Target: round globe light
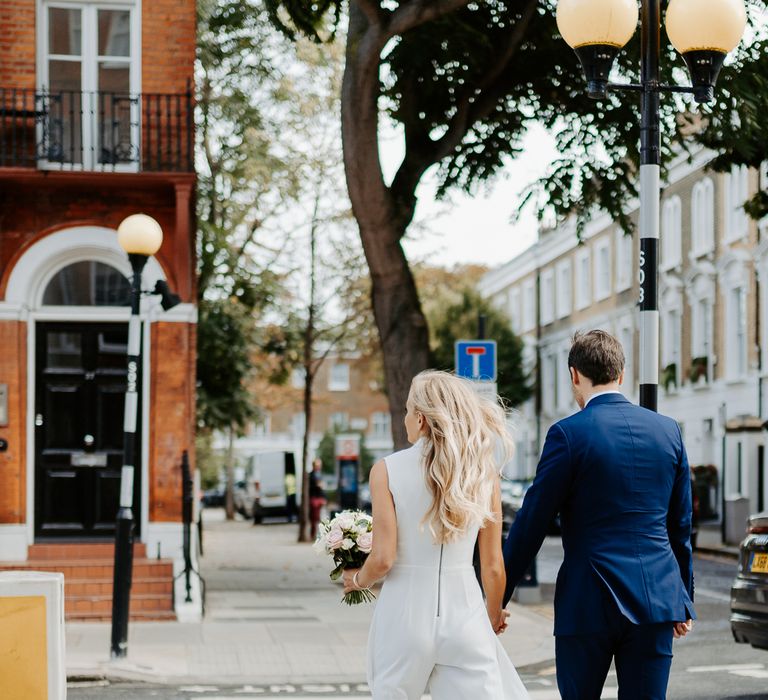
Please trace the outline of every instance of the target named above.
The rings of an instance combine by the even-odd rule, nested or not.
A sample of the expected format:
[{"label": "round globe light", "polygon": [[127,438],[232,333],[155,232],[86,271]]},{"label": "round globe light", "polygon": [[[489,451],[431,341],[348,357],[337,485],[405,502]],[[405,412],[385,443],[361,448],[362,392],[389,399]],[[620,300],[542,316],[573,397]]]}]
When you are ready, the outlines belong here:
[{"label": "round globe light", "polygon": [[163,239],[162,230],[158,222],[153,218],[144,214],[133,214],[122,221],[118,228],[118,242],[126,253],[148,256],[154,255],[160,249]]},{"label": "round globe light", "polygon": [[684,54],[694,51],[713,51],[728,53],[738,45],[746,28],[747,16],[743,0],[676,0],[671,0],[666,13],[666,26],[669,39],[678,52]]},{"label": "round globe light", "polygon": [[639,14],[637,0],[559,0],[557,7],[557,26],[565,41],[574,49],[584,46],[593,45],[609,46],[621,48],[630,40],[637,28]]}]

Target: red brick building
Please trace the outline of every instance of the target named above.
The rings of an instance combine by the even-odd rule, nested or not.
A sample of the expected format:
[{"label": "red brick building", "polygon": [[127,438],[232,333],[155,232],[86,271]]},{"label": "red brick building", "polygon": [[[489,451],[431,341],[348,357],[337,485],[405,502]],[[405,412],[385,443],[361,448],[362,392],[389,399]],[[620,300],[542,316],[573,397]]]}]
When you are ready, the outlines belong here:
[{"label": "red brick building", "polygon": [[[164,312],[156,295],[142,299],[143,356],[135,503],[139,557],[178,559],[181,541],[180,460],[185,449],[193,455],[195,330],[194,227],[194,128],[192,90],[195,50],[195,0],[0,0],[0,440],[0,532],[0,561],[41,565],[40,560],[109,558],[121,467],[129,262],[117,243],[116,227],[129,214],[143,212],[157,219],[165,234],[161,250],[146,266],[143,283],[148,291],[162,278],[183,302]],[[75,595],[67,610],[93,618],[108,608],[111,583],[105,574],[99,596]],[[143,587],[138,576],[132,613],[157,609],[152,593],[170,594],[170,584]],[[156,584],[170,577],[170,563],[149,573]]]}]

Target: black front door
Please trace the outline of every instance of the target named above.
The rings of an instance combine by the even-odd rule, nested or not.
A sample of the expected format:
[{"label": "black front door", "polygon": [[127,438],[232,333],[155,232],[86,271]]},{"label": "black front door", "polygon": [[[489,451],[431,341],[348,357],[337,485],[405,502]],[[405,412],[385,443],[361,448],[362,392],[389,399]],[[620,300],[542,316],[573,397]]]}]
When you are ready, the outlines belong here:
[{"label": "black front door", "polygon": [[[119,500],[123,445],[123,418],[127,368],[127,324],[73,323],[38,323],[36,342],[36,393],[35,416],[36,455],[35,476],[35,517],[37,538],[62,537],[84,539],[112,537]],[[137,462],[135,466],[134,503],[134,519],[139,522],[140,466]],[[137,430],[137,441],[140,446],[140,435]]]}]

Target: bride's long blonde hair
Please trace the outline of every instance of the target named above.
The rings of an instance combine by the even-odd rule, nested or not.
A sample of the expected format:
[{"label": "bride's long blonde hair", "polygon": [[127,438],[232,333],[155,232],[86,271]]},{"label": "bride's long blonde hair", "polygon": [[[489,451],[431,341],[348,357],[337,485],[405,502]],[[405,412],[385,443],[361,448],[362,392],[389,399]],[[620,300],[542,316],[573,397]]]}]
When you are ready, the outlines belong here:
[{"label": "bride's long blonde hair", "polygon": [[418,374],[412,382],[409,398],[412,410],[424,416],[424,462],[426,482],[433,498],[432,503],[422,522],[428,524],[436,543],[448,543],[460,538],[474,525],[481,527],[495,517],[492,508],[492,494],[503,467],[513,456],[514,446],[507,427],[505,412],[497,402],[480,397],[468,381],[444,372],[430,370]]}]

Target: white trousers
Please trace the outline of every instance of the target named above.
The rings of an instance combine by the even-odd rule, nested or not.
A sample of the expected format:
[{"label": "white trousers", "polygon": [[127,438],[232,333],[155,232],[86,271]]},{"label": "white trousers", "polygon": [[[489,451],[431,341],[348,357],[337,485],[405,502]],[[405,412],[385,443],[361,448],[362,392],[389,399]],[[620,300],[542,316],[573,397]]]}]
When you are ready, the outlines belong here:
[{"label": "white trousers", "polygon": [[442,569],[439,573],[432,568],[396,566],[387,577],[375,610],[369,638],[368,657],[368,680],[373,700],[419,700],[427,689],[434,700],[525,700],[528,695],[513,666],[490,625],[480,589],[472,567]]}]

